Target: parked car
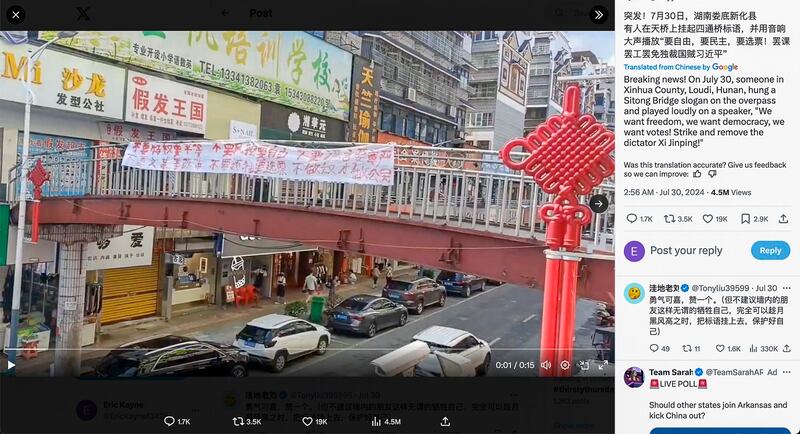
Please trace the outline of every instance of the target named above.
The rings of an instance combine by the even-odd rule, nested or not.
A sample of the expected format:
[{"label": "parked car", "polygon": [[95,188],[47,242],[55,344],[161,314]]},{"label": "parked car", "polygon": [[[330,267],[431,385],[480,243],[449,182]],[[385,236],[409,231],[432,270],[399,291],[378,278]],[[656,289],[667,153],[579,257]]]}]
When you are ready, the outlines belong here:
[{"label": "parked car", "polygon": [[330,325],[336,331],[350,331],[372,337],[379,331],[389,327],[406,325],[408,317],[408,310],[403,306],[385,298],[364,294],[348,297],[333,309],[330,316]]},{"label": "parked car", "polygon": [[[476,372],[469,359],[460,356],[456,354],[448,354],[444,352],[432,349],[427,343],[420,341],[414,341],[408,344],[382,356],[372,361],[371,365],[375,368],[375,372],[378,376],[387,377],[401,376],[405,377],[422,376],[432,376],[431,371],[436,371],[441,377],[468,377],[475,376]],[[417,368],[421,364],[426,368]]]},{"label": "parked car", "polygon": [[437,276],[437,281],[445,287],[447,292],[457,293],[465,297],[470,297],[473,291],[482,291],[486,289],[487,279],[473,275],[455,272],[444,271]]},{"label": "parked car", "polygon": [[251,320],[235,337],[234,346],[247,352],[253,360],[270,367],[274,372],[281,372],[285,367],[287,362],[311,353],[321,355],[325,353],[331,340],[330,332],[326,328],[292,316],[271,314]]},{"label": "parked car", "polygon": [[[442,326],[433,326],[424,330],[413,337],[414,340],[426,343],[432,350],[451,355],[456,355],[468,360],[467,367],[474,370],[475,375],[484,375],[488,373],[491,363],[491,350],[489,344],[466,331]],[[441,364],[429,357],[416,365],[416,376],[442,376]]]},{"label": "parked car", "polygon": [[383,297],[387,298],[406,307],[416,314],[421,314],[425,307],[436,304],[441,307],[445,306],[446,298],[446,291],[444,286],[437,284],[433,279],[427,278],[416,278],[412,280],[393,279],[385,286],[382,293]]},{"label": "parked car", "polygon": [[194,340],[190,338],[172,335],[168,335],[132,342],[113,350],[100,361],[92,374],[101,377],[143,377],[166,376],[202,376],[206,375],[243,377],[247,375],[248,354],[230,345]]}]

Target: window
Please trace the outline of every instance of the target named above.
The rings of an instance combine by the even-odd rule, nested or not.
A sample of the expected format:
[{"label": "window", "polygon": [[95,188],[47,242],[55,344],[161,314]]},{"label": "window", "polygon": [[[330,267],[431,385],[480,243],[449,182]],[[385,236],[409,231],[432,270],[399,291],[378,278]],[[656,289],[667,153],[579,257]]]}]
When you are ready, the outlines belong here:
[{"label": "window", "polygon": [[285,326],[280,329],[277,335],[279,337],[285,337],[293,335],[297,333],[297,328],[296,323],[292,323],[290,324]]},{"label": "window", "polygon": [[494,80],[490,82],[480,82],[475,84],[474,87],[475,90],[471,96],[476,98],[495,97],[496,93],[497,84]]},{"label": "window", "polygon": [[479,112],[475,113],[468,113],[466,122],[467,126],[476,127],[488,127],[494,125],[493,112]]},{"label": "window", "polygon": [[296,326],[296,333],[303,333],[313,331],[317,330],[316,329],[316,328],[310,324],[302,322],[298,322]]},{"label": "window", "polygon": [[217,356],[217,352],[213,348],[203,345],[194,345],[176,349],[166,353],[159,358],[153,370],[156,371],[205,360],[213,358]]},{"label": "window", "polygon": [[381,114],[381,118],[380,129],[383,131],[392,131],[395,123],[395,115],[391,112],[391,108],[386,109],[382,107]]},{"label": "window", "polygon": [[261,344],[265,344],[273,339],[273,331],[271,330],[258,327],[251,325],[247,325],[237,334],[236,338],[247,341]]},{"label": "window", "polygon": [[486,140],[481,140],[476,142],[476,146],[478,149],[482,149],[487,150],[490,148],[490,141]]},{"label": "window", "polygon": [[480,345],[477,339],[472,336],[467,336],[458,343],[452,347],[455,349],[464,350]]}]

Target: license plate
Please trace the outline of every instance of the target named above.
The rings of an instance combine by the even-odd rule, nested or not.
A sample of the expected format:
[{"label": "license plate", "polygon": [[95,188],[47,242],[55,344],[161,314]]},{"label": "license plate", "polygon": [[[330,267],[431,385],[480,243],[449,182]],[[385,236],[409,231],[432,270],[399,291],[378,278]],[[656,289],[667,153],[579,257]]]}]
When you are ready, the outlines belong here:
[{"label": "license plate", "polygon": [[334,317],[338,320],[343,321],[347,321],[349,320],[349,316],[341,314],[338,314]]},{"label": "license plate", "polygon": [[401,298],[401,294],[398,294],[394,293],[389,295],[389,298],[393,299],[397,299]]},{"label": "license plate", "polygon": [[251,341],[244,341],[245,346],[248,347],[255,347],[256,343],[257,342]]}]

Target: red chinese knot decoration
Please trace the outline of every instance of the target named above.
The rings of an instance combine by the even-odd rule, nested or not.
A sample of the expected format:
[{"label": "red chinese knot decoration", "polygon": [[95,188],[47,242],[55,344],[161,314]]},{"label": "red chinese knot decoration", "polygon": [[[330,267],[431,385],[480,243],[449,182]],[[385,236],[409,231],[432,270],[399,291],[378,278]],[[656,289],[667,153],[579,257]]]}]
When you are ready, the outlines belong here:
[{"label": "red chinese knot decoration", "polygon": [[[539,126],[525,138],[513,139],[500,150],[500,157],[506,166],[513,170],[520,170],[531,176],[544,192],[557,195],[555,202],[544,205],[539,211],[540,217],[548,223],[546,238],[548,246],[553,249],[562,248],[572,251],[580,245],[581,227],[589,223],[591,216],[590,208],[578,202],[578,195],[587,195],[606,178],[614,173],[614,161],[611,156],[615,143],[614,133],[601,124],[590,114],[580,115],[581,91],[577,85],[571,85],[565,91],[562,115],[553,116]],[[531,155],[520,161],[513,160],[511,154],[517,148]]]},{"label": "red chinese knot decoration", "polygon": [[50,180],[50,175],[43,166],[41,159],[37,159],[35,164],[28,174],[27,177],[31,182],[33,186],[33,196],[34,202],[31,206],[31,242],[34,243],[38,242],[39,236],[39,201],[42,195],[42,185],[46,182]]}]

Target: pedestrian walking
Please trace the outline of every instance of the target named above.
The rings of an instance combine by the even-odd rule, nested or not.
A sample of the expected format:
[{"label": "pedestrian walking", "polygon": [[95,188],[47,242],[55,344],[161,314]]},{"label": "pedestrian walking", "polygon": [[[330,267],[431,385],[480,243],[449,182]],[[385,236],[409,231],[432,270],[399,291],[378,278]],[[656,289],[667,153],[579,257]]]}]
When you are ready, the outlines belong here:
[{"label": "pedestrian walking", "polygon": [[374,290],[377,286],[378,280],[380,276],[381,273],[379,268],[375,266],[372,270],[372,273],[373,283],[372,287]]},{"label": "pedestrian walking", "polygon": [[386,283],[387,285],[391,283],[393,276],[393,267],[390,265],[389,264],[386,268]]},{"label": "pedestrian walking", "polygon": [[351,269],[349,272],[348,281],[349,279],[349,284],[354,285],[357,281],[357,276],[353,270]]},{"label": "pedestrian walking", "polygon": [[306,293],[311,294],[317,290],[317,278],[314,274],[313,270],[309,272],[309,273],[305,279],[304,284],[303,292]]},{"label": "pedestrian walking", "polygon": [[335,295],[336,283],[333,277],[329,275],[326,277],[326,281],[325,285],[328,292],[328,298],[332,303],[335,299]]},{"label": "pedestrian walking", "polygon": [[264,288],[264,283],[266,282],[268,273],[265,266],[261,266],[253,271],[254,277],[253,284],[256,289],[260,294],[264,295],[269,299],[271,294],[267,294]]},{"label": "pedestrian walking", "polygon": [[284,273],[280,272],[277,279],[277,300],[274,304],[286,304],[285,297],[286,278]]}]

